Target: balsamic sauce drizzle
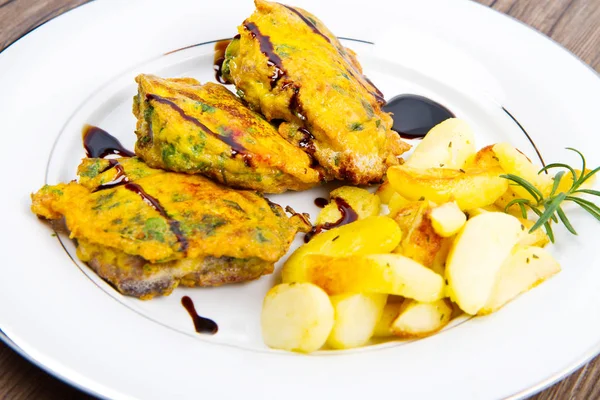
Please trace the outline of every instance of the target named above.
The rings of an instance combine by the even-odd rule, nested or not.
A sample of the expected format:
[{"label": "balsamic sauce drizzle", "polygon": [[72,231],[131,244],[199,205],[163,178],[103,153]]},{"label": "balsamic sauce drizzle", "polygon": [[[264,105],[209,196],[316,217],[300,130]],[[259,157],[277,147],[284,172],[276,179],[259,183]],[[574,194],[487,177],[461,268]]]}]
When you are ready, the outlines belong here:
[{"label": "balsamic sauce drizzle", "polygon": [[184,110],[174,103],[171,99],[154,94],[147,94],[146,96],[148,100],[152,100],[169,106],[174,110],[185,120],[192,123],[200,128],[207,134],[212,136],[228,145],[232,148],[231,154],[232,158],[239,154],[242,155],[245,164],[249,166],[251,165],[252,155],[247,153],[247,149],[239,143],[234,140],[234,135],[227,136],[225,135],[219,135],[211,130],[197,119],[186,114]]},{"label": "balsamic sauce drizzle", "polygon": [[118,155],[122,157],[133,157],[135,154],[129,150],[125,149],[118,139],[108,133],[100,128],[90,125],[86,125],[83,130],[83,144],[87,157],[92,158],[104,158],[111,154]]},{"label": "balsamic sauce drizzle", "polygon": [[[306,118],[303,114],[303,108],[299,96],[300,88],[294,84],[293,89],[293,93],[290,99],[289,104],[289,108],[292,112],[294,114],[299,118],[305,122]],[[287,82],[284,87],[290,86]]]},{"label": "balsamic sauce drizzle", "polygon": [[[118,170],[115,178],[111,181],[100,185],[91,192],[96,192],[113,188],[124,185],[124,188],[133,192],[139,195],[145,203],[155,209],[162,217],[166,219],[170,229],[177,239],[180,244],[181,251],[186,252],[189,246],[189,242],[183,233],[180,226],[180,222],[171,217],[157,199],[151,196],[139,185],[130,181],[125,172],[123,167],[117,159],[109,159],[109,166],[105,171],[112,168]],[[88,157],[101,158],[111,154],[129,154],[133,155],[135,154],[123,148],[117,139],[105,131],[99,128],[91,126],[85,126],[83,136],[84,146]],[[107,143],[114,144],[116,148],[107,147]],[[99,137],[103,140],[94,139],[94,137]]]},{"label": "balsamic sauce drizzle", "polygon": [[181,303],[188,313],[192,319],[195,329],[197,333],[214,334],[218,333],[218,325],[212,320],[201,316],[197,314],[194,304],[191,298],[187,296],[181,298]]},{"label": "balsamic sauce drizzle", "polygon": [[180,226],[180,222],[171,217],[157,199],[151,196],[147,193],[144,190],[140,185],[132,182],[125,183],[125,188],[139,195],[144,202],[156,210],[162,217],[166,219],[172,233],[176,236],[177,240],[180,244],[180,250],[185,253],[190,245]]},{"label": "balsamic sauce drizzle", "polygon": [[104,183],[95,188],[92,192],[96,192],[112,188],[123,185],[129,182],[129,180],[125,173],[125,172],[122,166],[118,161],[114,159],[109,160],[109,167],[102,172],[104,172],[114,167],[117,171],[115,178],[110,182]]},{"label": "balsamic sauce drizzle", "polygon": [[[385,99],[382,92],[364,75],[360,72],[354,64],[348,59],[347,54],[343,47],[332,44],[330,38],[318,29],[314,23],[295,8],[286,5],[282,5],[286,8],[294,13],[316,34],[324,38],[329,43],[333,45],[344,60],[351,67],[346,69],[348,73],[354,77],[357,82],[366,90],[374,96],[379,104],[385,104]],[[358,78],[356,74],[360,75],[371,87],[370,89]],[[272,50],[272,45],[269,41],[269,43]],[[272,83],[272,89],[274,86],[272,81]],[[270,37],[266,36],[267,40]]]},{"label": "balsamic sauce drizzle", "polygon": [[299,147],[301,148],[307,153],[312,156],[316,151],[316,149],[314,143],[315,138],[307,129],[303,128],[299,128],[298,131],[299,131],[303,134],[303,138],[298,142]]},{"label": "balsamic sauce drizzle", "polygon": [[323,37],[327,42],[331,43],[330,39],[318,29],[314,23],[307,18],[301,13],[296,9],[290,6],[281,4],[283,5],[283,6],[297,15],[304,22],[311,28],[314,33],[319,35]]},{"label": "balsamic sauce drizzle", "polygon": [[270,40],[270,36],[263,35],[255,24],[251,22],[248,22],[243,25],[251,34],[251,36],[259,41],[260,50],[268,59],[267,65],[274,67],[274,72],[271,78],[271,88],[275,87],[279,79],[286,73],[282,65],[282,61],[278,54],[275,53],[273,46]]},{"label": "balsamic sauce drizzle", "polygon": [[[219,41],[215,43],[215,51],[213,67],[215,71],[215,77],[218,82],[222,84],[230,84],[223,79],[221,74],[224,61],[225,61],[225,53],[226,49],[233,39]],[[240,35],[236,35],[235,39]]]},{"label": "balsamic sauce drizzle", "polygon": [[305,243],[308,243],[315,235],[320,233],[324,230],[328,230],[337,227],[348,224],[357,220],[358,219],[358,215],[346,201],[342,198],[336,197],[334,200],[341,214],[341,218],[332,223],[327,223],[320,225],[314,226],[311,231],[305,234],[304,239]]}]

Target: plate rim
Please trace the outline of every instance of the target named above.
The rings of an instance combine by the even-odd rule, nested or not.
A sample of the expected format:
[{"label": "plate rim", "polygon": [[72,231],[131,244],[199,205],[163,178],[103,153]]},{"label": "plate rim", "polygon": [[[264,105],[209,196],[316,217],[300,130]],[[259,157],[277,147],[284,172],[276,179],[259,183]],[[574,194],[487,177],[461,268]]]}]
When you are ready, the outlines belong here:
[{"label": "plate rim", "polygon": [[[579,358],[567,368],[527,389],[507,397],[507,399],[514,399],[532,395],[540,391],[557,382],[573,372],[594,357],[600,353],[600,339],[598,342],[585,353],[583,357]],[[87,393],[104,398],[104,395],[89,388],[81,385],[76,381],[56,370],[51,369],[28,353],[14,342],[10,338],[7,334],[0,330],[0,339],[19,354],[48,373]],[[600,78],[600,73],[599,73],[569,50],[553,39],[547,36],[521,21],[511,16],[489,7],[482,4],[473,2],[475,4],[486,9],[494,11],[503,16],[515,21],[549,41],[557,47],[561,49],[585,66],[593,73],[596,78]],[[32,34],[37,35],[43,34],[39,30],[56,19],[72,12],[90,5],[95,2],[87,2],[77,6],[58,15],[41,24],[22,35],[4,48],[0,54],[4,54],[6,50],[12,47],[23,38]]]}]

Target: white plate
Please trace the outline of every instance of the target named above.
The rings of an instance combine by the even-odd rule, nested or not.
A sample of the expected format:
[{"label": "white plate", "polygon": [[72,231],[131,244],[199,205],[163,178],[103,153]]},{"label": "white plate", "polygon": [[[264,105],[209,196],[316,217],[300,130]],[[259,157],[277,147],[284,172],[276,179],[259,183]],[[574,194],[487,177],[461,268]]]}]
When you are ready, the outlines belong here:
[{"label": "white plate", "polygon": [[[574,209],[571,217],[581,236],[573,237],[560,228],[552,251],[561,262],[564,272],[489,317],[458,321],[438,335],[423,340],[375,345],[352,351],[301,356],[267,349],[260,338],[259,315],[263,294],[273,284],[276,274],[251,283],[211,289],[177,289],[171,296],[144,302],[120,295],[79,262],[68,259],[74,248],[68,240],[51,237],[52,231],[30,213],[28,194],[46,183],[71,180],[83,152],[80,134],[83,123],[95,124],[111,132],[132,148],[134,120],[129,107],[136,88],[131,78],[141,72],[213,80],[211,43],[166,54],[185,46],[233,36],[236,26],[253,10],[250,1],[221,1],[202,5],[194,0],[105,2],[87,4],[34,31],[0,55],[0,111],[4,149],[0,170],[4,189],[0,202],[6,219],[1,241],[4,257],[0,287],[0,329],[26,355],[52,373],[92,393],[111,398],[230,398],[234,396],[276,398],[395,396],[413,398],[501,398],[528,395],[568,373],[600,350],[600,264],[595,258],[597,221]],[[546,161],[576,161],[562,148],[570,146],[584,150],[591,164],[599,165],[596,113],[600,106],[600,80],[589,68],[541,35],[474,3],[463,1],[370,1],[368,9],[358,0],[345,1],[342,8],[333,2],[299,0],[294,3],[316,13],[337,35],[367,41],[344,40],[345,44],[357,51],[366,73],[389,98],[400,93],[418,93],[439,101],[473,125],[479,146],[509,140],[534,158],[535,151],[509,111],[532,137]],[[184,294],[192,297],[200,313],[216,320],[221,328],[217,336],[198,336],[179,300]],[[314,198],[327,192],[325,187],[307,192],[271,196],[277,202],[315,215]]]}]

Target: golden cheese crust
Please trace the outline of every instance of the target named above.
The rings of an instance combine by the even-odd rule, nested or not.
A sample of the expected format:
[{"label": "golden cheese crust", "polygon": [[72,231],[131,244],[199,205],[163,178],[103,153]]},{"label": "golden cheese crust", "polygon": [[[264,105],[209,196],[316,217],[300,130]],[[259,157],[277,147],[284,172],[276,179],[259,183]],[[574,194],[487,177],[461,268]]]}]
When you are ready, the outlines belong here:
[{"label": "golden cheese crust", "polygon": [[51,186],[45,186],[32,196],[32,211],[42,217],[49,219],[64,218],[73,238],[120,250],[129,255],[139,256],[151,262],[163,262],[185,258],[214,257],[257,258],[273,263],[285,254],[299,227],[299,219],[287,217],[281,208],[254,192],[229,189],[198,175],[179,174],[151,168],[137,158],[121,158],[117,160],[95,159],[83,159],[78,171],[80,182],[63,183]]},{"label": "golden cheese crust", "polygon": [[313,15],[304,10],[262,0],[255,0],[256,11],[238,27],[239,36],[227,48],[222,72],[225,79],[235,84],[241,97],[254,109],[261,112],[269,120],[284,120],[279,129],[281,136],[312,154],[324,169],[326,177],[345,180],[355,184],[365,184],[380,181],[388,167],[398,163],[397,157],[410,148],[391,129],[393,123],[389,114],[382,111],[381,107],[385,102],[381,93],[364,75],[354,53],[344,48],[334,35]]},{"label": "golden cheese crust", "polygon": [[320,173],[311,167],[312,161],[308,155],[282,138],[274,127],[261,116],[247,108],[239,99],[223,86],[212,83],[201,84],[193,78],[164,79],[151,75],[140,75],[136,78],[139,93],[134,98],[133,113],[138,118],[136,133],[138,138],[135,148],[136,154],[152,167],[185,173],[202,174],[231,187],[251,189],[267,193],[278,193],[288,190],[302,190],[310,188],[320,181]]}]

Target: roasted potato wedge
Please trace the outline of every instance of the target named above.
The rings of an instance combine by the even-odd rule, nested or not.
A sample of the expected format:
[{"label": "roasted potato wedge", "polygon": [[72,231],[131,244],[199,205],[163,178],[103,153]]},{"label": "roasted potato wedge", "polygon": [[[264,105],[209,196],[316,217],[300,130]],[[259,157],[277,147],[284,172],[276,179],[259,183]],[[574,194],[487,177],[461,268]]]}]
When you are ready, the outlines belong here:
[{"label": "roasted potato wedge", "polygon": [[490,205],[488,206],[482,207],[474,209],[466,210],[465,213],[468,219],[472,218],[480,214],[490,212],[505,212],[500,208],[495,205]]},{"label": "roasted potato wedge", "polygon": [[307,281],[305,274],[305,257],[310,254],[319,254],[331,256],[346,256],[354,254],[372,254],[390,252],[400,243],[402,233],[396,222],[390,218],[383,216],[373,216],[323,232],[313,237],[310,242],[299,247],[286,261],[282,269],[282,282],[303,282]]},{"label": "roasted potato wedge", "polygon": [[429,203],[425,201],[408,201],[404,205],[398,208],[393,219],[394,219],[400,228],[404,237],[411,229],[415,223],[415,221],[421,218],[422,216],[430,207]]},{"label": "roasted potato wedge", "polygon": [[380,319],[386,303],[387,298],[387,294],[369,293],[361,293],[357,294],[348,294],[333,296],[330,299],[334,309],[335,321],[331,332],[326,343],[331,347],[337,349],[347,349],[361,346],[368,342],[373,335],[377,323]]},{"label": "roasted potato wedge", "polygon": [[474,135],[469,125],[463,120],[456,118],[452,118],[444,121],[432,128],[417,146],[412,154],[404,164],[410,167],[426,169],[427,168],[446,168],[459,169],[464,167],[465,162],[471,155],[475,153],[475,142]]},{"label": "roasted potato wedge", "polygon": [[442,237],[435,232],[430,219],[430,213],[432,209],[432,204],[428,201],[420,201],[409,204],[405,207],[400,209],[394,218],[402,230],[402,239],[399,246],[393,252],[398,253],[410,258],[427,267],[431,267],[437,254],[441,247]]},{"label": "roasted potato wedge", "polygon": [[499,159],[495,154],[493,150],[493,145],[489,145],[479,150],[473,157],[466,162],[465,168],[477,168],[484,169],[495,168],[500,167]]},{"label": "roasted potato wedge", "polygon": [[495,201],[494,205],[499,208],[501,212],[506,212],[516,217],[522,216],[522,213],[519,207],[515,203],[507,209],[508,204],[513,200],[519,198],[516,193],[512,190],[512,186],[507,189],[507,191]]},{"label": "roasted potato wedge", "polygon": [[393,218],[396,214],[397,216],[398,211],[406,206],[411,203],[413,202],[409,200],[408,200],[399,194],[395,192],[391,197],[388,206],[389,212],[389,216]]},{"label": "roasted potato wedge", "polygon": [[440,237],[450,237],[457,233],[465,223],[467,219],[465,214],[460,209],[457,204],[453,202],[449,202],[433,208],[429,215],[433,229]]},{"label": "roasted potato wedge", "polygon": [[444,296],[444,281],[442,277],[424,266],[407,257],[397,254],[358,255],[344,257],[333,257],[313,254],[306,257],[306,280],[319,286],[331,295],[350,293],[374,293],[391,294],[415,299],[424,302],[436,301]]},{"label": "roasted potato wedge", "polygon": [[[573,181],[573,176],[571,173],[567,172],[562,178],[555,193],[566,192],[572,187]],[[587,189],[591,188],[594,184],[596,179],[596,174],[589,179],[584,182],[580,187],[582,189]],[[578,180],[581,176],[581,170],[575,169],[576,176]],[[586,168],[585,174],[592,171]],[[548,193],[543,193],[546,195]],[[576,196],[579,194],[575,194]]]},{"label": "roasted potato wedge", "polygon": [[528,232],[535,223],[536,222],[527,219],[519,218],[519,220],[523,227],[525,234],[521,240],[519,241],[518,245],[522,247],[531,246],[544,247],[550,242],[549,238],[542,228],[537,229],[533,232]]},{"label": "roasted potato wedge", "polygon": [[452,312],[452,308],[444,298],[431,303],[421,303],[407,298],[400,308],[398,317],[390,324],[390,329],[394,335],[406,338],[417,338],[427,336],[439,331],[451,320]]},{"label": "roasted potato wedge", "polygon": [[[550,176],[545,174],[538,174],[539,168],[532,163],[527,156],[511,145],[507,143],[498,143],[493,146],[493,151],[499,161],[501,168],[508,174],[516,175],[531,183],[544,194],[549,194],[553,183]],[[534,200],[530,193],[522,187],[514,184],[511,188],[519,198]]]},{"label": "roasted potato wedge", "polygon": [[389,204],[392,195],[396,193],[392,186],[391,185],[388,180],[385,180],[379,187],[376,191],[375,194],[379,197],[381,204]]},{"label": "roasted potato wedge", "polygon": [[467,314],[476,315],[482,307],[484,307],[494,288],[499,270],[503,262],[510,254],[512,249],[524,235],[520,221],[515,217],[502,213],[491,212],[481,214],[467,221],[463,228],[454,241],[449,253],[446,266],[446,276],[450,296]]},{"label": "roasted potato wedge", "polygon": [[388,179],[398,193],[409,200],[416,200],[424,198],[439,204],[455,201],[461,210],[474,209],[492,204],[508,189],[508,181],[500,176],[503,172],[500,168],[482,169],[471,169],[463,171],[438,168],[424,169],[426,170],[412,168],[405,166],[395,166],[388,169]]},{"label": "roasted potato wedge", "polygon": [[348,186],[344,186],[334,190],[330,194],[330,203],[323,208],[316,219],[316,225],[323,225],[327,223],[334,223],[343,217],[338,206],[337,199],[341,199],[357,213],[359,220],[371,216],[377,216],[380,212],[380,201],[379,197],[362,188]]},{"label": "roasted potato wedge", "polygon": [[491,295],[484,306],[479,310],[478,314],[483,315],[495,312],[520,294],[525,292],[557,273],[561,270],[560,266],[556,260],[546,251],[538,247],[525,247],[519,249],[504,262],[499,272],[497,281]]},{"label": "roasted potato wedge", "polygon": [[441,276],[445,276],[445,269],[448,255],[451,247],[454,240],[455,236],[446,238],[442,238],[440,247],[435,256],[433,263],[430,268]]},{"label": "roasted potato wedge", "polygon": [[372,337],[381,338],[389,337],[394,335],[391,329],[391,324],[395,321],[399,314],[403,301],[396,303],[390,303],[386,304],[384,308],[381,316],[375,327]]},{"label": "roasted potato wedge", "polygon": [[329,336],[334,324],[334,309],[328,296],[322,289],[309,283],[292,283],[276,285],[268,292],[264,299],[261,317],[262,336],[266,345],[272,348],[308,353],[317,350],[323,346]]}]

